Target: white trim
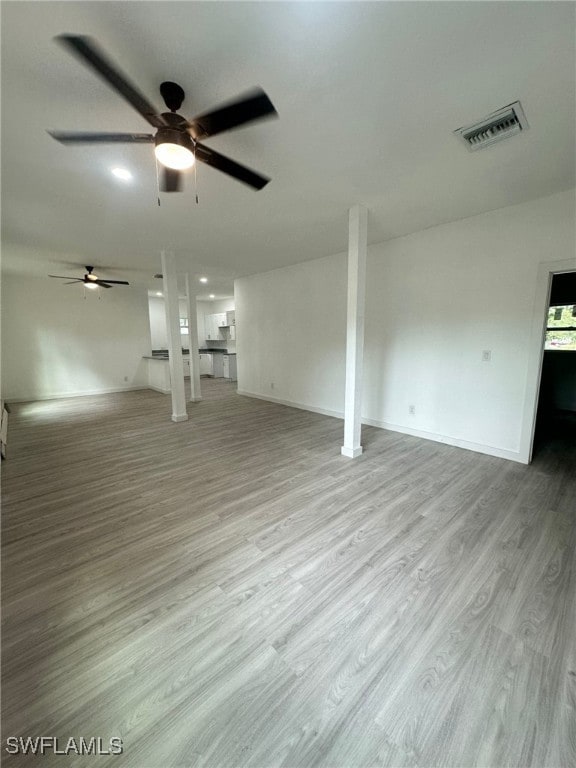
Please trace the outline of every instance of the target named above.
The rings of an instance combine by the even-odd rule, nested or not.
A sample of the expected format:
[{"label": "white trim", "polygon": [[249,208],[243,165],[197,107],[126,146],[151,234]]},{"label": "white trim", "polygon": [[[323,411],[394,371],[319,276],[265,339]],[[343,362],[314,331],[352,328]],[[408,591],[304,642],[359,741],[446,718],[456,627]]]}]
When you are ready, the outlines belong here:
[{"label": "white trim", "polygon": [[448,436],[416,429],[395,424],[371,419],[363,419],[363,424],[401,433],[428,440],[441,443],[455,447],[522,463],[526,463],[521,457],[518,451],[511,450],[489,445],[480,444],[458,438]]},{"label": "white trim", "polygon": [[188,332],[189,366],[190,376],[185,378],[189,378],[190,391],[189,402],[197,402],[202,399],[201,393],[200,372],[200,362],[198,348],[197,300],[190,287],[190,277],[187,271],[184,276],[185,280],[185,300],[188,317]]},{"label": "white trim", "polygon": [[359,204],[349,209],[348,233],[349,237],[347,268],[347,319],[345,385],[345,413],[344,436],[342,454],[350,458],[355,458],[361,454],[361,422],[364,339],[365,297],[367,241],[367,209]]},{"label": "white trim", "polygon": [[529,344],[529,350],[522,421],[519,448],[520,461],[527,464],[531,461],[540,387],[542,365],[544,354],[544,339],[547,322],[547,312],[549,304],[552,279],[553,274],[576,271],[576,258],[554,262],[543,262],[539,264],[532,318],[532,325]]},{"label": "white trim", "polygon": [[148,385],[146,388],[153,390],[159,393],[167,395],[167,394],[171,394],[171,389],[165,389],[151,385]]},{"label": "white trim", "polygon": [[237,389],[237,394],[243,396],[255,398],[285,406],[309,411],[336,418],[343,419],[345,414],[343,412],[320,408],[278,398]]},{"label": "white trim", "polygon": [[161,260],[163,279],[163,287],[169,357],[168,362],[170,377],[172,409],[172,421],[184,421],[183,416],[187,413],[184,380],[184,372],[180,323],[179,296],[175,253],[164,250],[161,253]]},{"label": "white trim", "polygon": [[8,403],[20,403],[60,399],[116,393],[140,390],[149,389],[148,385],[141,385],[137,386],[133,386],[110,388],[106,388],[80,391],[62,392],[45,395],[35,395],[23,396],[19,395],[14,397],[4,396],[4,400]]},{"label": "white trim", "polygon": [[[422,430],[418,430],[391,423],[366,418],[362,418],[362,424],[401,433],[444,444],[480,453],[521,463],[526,463],[518,451],[487,445],[475,443],[468,441]],[[329,410],[294,402],[237,389],[237,394],[267,401],[289,407],[305,410],[340,419],[344,418],[344,412]]]},{"label": "white trim", "polygon": [[341,446],[341,455],[342,455],[348,458],[356,458],[362,454],[363,450],[362,445],[355,448],[349,448],[345,446]]}]

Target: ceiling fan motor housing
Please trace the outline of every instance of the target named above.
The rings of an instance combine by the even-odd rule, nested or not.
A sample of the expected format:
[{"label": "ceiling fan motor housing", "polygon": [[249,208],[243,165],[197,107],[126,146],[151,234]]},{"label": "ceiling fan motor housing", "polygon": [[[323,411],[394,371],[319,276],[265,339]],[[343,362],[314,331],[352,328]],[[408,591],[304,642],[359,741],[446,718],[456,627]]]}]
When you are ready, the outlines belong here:
[{"label": "ceiling fan motor housing", "polygon": [[175,144],[185,147],[187,149],[192,153],[194,152],[194,144],[189,134],[184,130],[177,128],[159,128],[155,138],[155,145],[158,146],[166,143]]},{"label": "ceiling fan motor housing", "polygon": [[168,126],[159,128],[155,137],[155,146],[165,143],[170,143],[180,145],[192,152],[194,151],[194,145],[190,135],[187,130],[187,121],[179,115],[174,113],[161,113]]}]

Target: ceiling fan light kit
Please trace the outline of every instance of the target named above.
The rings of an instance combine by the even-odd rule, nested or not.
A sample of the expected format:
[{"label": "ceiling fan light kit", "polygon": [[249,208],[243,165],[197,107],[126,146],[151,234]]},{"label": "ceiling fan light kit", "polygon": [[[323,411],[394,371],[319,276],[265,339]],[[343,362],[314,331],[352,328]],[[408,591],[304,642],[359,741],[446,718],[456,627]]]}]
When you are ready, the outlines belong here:
[{"label": "ceiling fan light kit", "polygon": [[175,170],[185,170],[191,167],[195,163],[194,150],[194,146],[192,140],[188,134],[172,128],[160,128],[155,138],[155,155],[159,162],[166,167]]}]

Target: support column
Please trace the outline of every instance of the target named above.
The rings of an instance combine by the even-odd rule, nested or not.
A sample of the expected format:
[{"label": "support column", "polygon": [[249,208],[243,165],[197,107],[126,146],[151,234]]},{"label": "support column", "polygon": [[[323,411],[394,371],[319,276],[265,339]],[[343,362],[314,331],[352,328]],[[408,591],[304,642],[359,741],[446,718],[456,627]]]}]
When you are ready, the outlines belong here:
[{"label": "support column", "polygon": [[197,308],[195,295],[191,295],[190,282],[189,274],[185,273],[186,302],[188,318],[188,344],[190,359],[190,402],[197,402],[202,401],[200,379],[200,365],[198,348]]},{"label": "support column", "polygon": [[344,440],[341,452],[345,457],[354,458],[362,454],[361,437],[361,405],[363,370],[364,322],[366,263],[367,241],[367,208],[357,205],[350,209],[349,214],[348,284],[347,307],[346,374]]},{"label": "support column", "polygon": [[169,355],[169,365],[171,384],[172,412],[172,421],[177,422],[188,420],[186,407],[181,337],[179,317],[179,305],[176,266],[175,257],[173,253],[162,251],[161,258],[162,267]]}]

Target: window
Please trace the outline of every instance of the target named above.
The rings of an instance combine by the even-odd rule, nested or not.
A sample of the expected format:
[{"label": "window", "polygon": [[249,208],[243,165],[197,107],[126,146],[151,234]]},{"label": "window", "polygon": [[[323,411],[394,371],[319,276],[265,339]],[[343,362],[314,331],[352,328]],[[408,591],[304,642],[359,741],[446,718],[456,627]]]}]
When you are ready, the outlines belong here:
[{"label": "window", "polygon": [[180,330],[181,334],[187,334],[188,332],[188,319],[186,318],[182,318],[181,316],[180,321]]},{"label": "window", "polygon": [[550,350],[576,351],[576,305],[566,305],[564,306],[550,307],[548,313],[548,318],[545,345],[545,349]]}]

